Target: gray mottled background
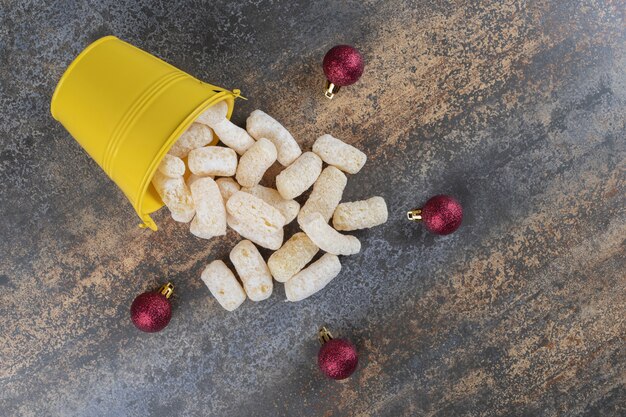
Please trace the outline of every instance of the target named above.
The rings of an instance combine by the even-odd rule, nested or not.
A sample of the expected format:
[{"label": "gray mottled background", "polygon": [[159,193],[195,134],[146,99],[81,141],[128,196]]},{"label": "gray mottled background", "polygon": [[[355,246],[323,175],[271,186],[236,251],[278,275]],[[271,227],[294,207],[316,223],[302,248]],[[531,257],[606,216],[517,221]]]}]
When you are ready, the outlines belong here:
[{"label": "gray mottled background", "polygon": [[[626,279],[625,274],[626,48],[625,1],[500,1],[496,2],[296,1],[0,1],[0,359],[0,416],[617,416],[626,414]],[[282,284],[266,302],[247,302],[233,314],[222,310],[198,278],[208,261],[225,256],[236,241],[235,234],[208,242],[192,237],[185,226],[172,222],[164,211],[157,214],[158,233],[137,229],[138,220],[123,195],[48,112],[51,94],[66,65],[91,41],[112,33],[207,81],[229,88],[240,88],[250,101],[238,101],[234,119],[240,125],[254,108],[264,109],[286,125],[306,150],[319,134],[329,132],[363,149],[370,156],[363,172],[349,178],[346,200],[382,195],[387,200],[391,217],[386,225],[356,234],[364,244],[361,254],[343,259],[343,272],[321,293],[297,304],[285,303]],[[316,329],[323,324],[355,342],[361,352],[358,373],[344,382],[326,381],[316,367]],[[329,101],[322,96],[321,58],[336,43],[355,44],[366,56],[366,71],[360,82]],[[136,331],[127,316],[133,297],[168,280],[176,285],[173,320],[165,331],[150,336]],[[453,194],[465,205],[465,222],[456,234],[439,238],[404,220],[405,212],[437,193]]]}]

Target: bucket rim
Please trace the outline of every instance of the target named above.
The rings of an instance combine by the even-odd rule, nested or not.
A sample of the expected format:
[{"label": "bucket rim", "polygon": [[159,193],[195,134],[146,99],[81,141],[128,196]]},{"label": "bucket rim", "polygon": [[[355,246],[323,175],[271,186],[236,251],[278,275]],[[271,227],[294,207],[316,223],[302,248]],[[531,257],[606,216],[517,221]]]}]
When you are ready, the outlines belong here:
[{"label": "bucket rim", "polygon": [[[168,137],[161,149],[150,165],[141,182],[137,193],[138,197],[135,202],[131,202],[136,212],[142,221],[139,228],[148,228],[154,231],[158,230],[158,227],[150,215],[154,211],[146,213],[143,209],[144,200],[159,165],[169,150],[180,137],[196,120],[200,114],[217,103],[226,100],[228,105],[227,119],[231,118],[234,108],[234,100],[241,97],[239,90],[230,91],[207,83],[201,82],[214,89],[216,93],[204,101],[180,123]],[[212,144],[218,141],[216,137]]]}]

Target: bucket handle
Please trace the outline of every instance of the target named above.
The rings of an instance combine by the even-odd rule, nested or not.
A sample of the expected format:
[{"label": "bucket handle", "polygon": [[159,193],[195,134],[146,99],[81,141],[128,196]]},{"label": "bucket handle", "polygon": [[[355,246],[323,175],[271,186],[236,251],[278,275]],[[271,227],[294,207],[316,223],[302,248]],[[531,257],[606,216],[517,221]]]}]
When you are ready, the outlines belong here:
[{"label": "bucket handle", "polygon": [[[236,99],[242,99],[247,101],[248,99],[242,95],[241,96],[241,91],[238,89],[232,89],[234,90],[230,91],[233,96]],[[229,91],[230,90],[223,90],[225,91]]]}]

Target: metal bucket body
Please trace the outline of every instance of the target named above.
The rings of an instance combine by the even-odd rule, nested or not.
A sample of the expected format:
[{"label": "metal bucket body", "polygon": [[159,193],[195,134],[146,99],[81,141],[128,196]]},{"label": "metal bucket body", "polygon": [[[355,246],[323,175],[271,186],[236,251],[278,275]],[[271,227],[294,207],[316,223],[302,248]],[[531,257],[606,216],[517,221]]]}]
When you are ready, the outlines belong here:
[{"label": "metal bucket body", "polygon": [[151,184],[151,180],[161,160],[179,137],[204,110],[225,99],[228,104],[228,119],[231,115],[235,98],[239,97],[239,90],[230,91],[203,82],[146,52],[112,36],[107,36],[92,43],[72,62],[58,83],[51,102],[51,112],[54,118],[59,121],[125,194],[143,222],[140,226],[157,230],[157,226],[149,215],[163,206],[163,202]]}]

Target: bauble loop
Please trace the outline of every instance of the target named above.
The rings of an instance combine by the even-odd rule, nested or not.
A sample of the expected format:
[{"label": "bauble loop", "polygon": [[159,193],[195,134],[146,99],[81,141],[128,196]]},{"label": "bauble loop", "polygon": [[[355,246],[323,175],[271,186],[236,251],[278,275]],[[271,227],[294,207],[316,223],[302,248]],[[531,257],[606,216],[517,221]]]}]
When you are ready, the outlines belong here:
[{"label": "bauble loop", "polygon": [[172,311],[171,304],[166,296],[158,292],[146,292],[137,296],[133,302],[130,309],[131,319],[133,323],[139,330],[151,333],[160,331],[166,327],[171,319]]},{"label": "bauble loop", "polygon": [[330,49],[326,54],[323,60],[323,69],[328,81],[337,86],[347,86],[353,84],[359,80],[364,70],[364,61],[361,55],[357,49],[348,45],[337,45]]},{"label": "bauble loop", "polygon": [[461,205],[457,200],[450,196],[446,195],[437,195],[428,200],[421,210],[421,217],[424,225],[430,232],[441,235],[447,235],[457,230],[462,223],[463,215],[463,210]]},{"label": "bauble loop", "polygon": [[355,346],[349,341],[345,339],[331,339],[322,345],[318,353],[318,364],[322,372],[331,379],[340,380],[347,378],[356,370],[358,363],[358,354]]}]

